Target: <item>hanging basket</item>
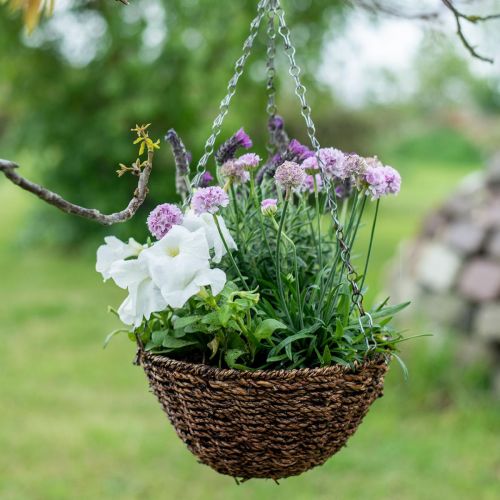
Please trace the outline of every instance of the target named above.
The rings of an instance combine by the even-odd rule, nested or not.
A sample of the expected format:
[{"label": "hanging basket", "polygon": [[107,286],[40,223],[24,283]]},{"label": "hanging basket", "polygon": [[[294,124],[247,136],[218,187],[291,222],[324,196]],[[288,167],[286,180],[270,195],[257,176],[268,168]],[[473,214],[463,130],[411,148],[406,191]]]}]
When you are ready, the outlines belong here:
[{"label": "hanging basket", "polygon": [[198,459],[218,472],[240,479],[261,478],[279,479],[299,474],[323,463],[345,445],[349,437],[355,432],[373,401],[382,396],[384,376],[388,368],[387,360],[382,357],[372,359],[353,369],[340,365],[309,369],[258,371],[242,371],[210,367],[206,365],[175,361],[162,356],[140,351],[139,360],[147,375],[149,384],[179,436]]}]

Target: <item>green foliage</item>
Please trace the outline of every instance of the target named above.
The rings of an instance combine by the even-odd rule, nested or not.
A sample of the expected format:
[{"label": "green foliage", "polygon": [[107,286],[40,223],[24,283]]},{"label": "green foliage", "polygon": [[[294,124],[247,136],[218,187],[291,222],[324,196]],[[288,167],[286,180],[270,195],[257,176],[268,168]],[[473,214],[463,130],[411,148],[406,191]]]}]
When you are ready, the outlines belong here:
[{"label": "green foliage", "polygon": [[[120,162],[127,163],[134,159],[127,132],[131,123],[151,121],[153,125],[152,136],[162,137],[171,126],[176,129],[195,158],[199,158],[203,145],[247,33],[256,8],[255,0],[232,2],[169,0],[135,0],[127,7],[113,1],[71,2],[64,12],[42,20],[30,38],[23,37],[22,21],[18,15],[9,15],[8,8],[0,7],[0,63],[2,74],[0,86],[0,144],[2,156],[21,162],[25,173],[31,164],[34,177],[73,202],[111,212],[121,209],[127,204],[135,187],[133,178],[116,179],[114,172]],[[315,70],[325,29],[333,11],[337,12],[342,2],[328,0],[289,0],[288,21],[302,36],[297,39],[302,60]],[[230,130],[243,121],[254,124],[261,123],[266,104],[263,61],[265,50],[260,37],[247,67],[248,74],[238,84],[239,91],[226,124]],[[110,230],[81,219],[65,217],[52,208],[37,206],[27,233],[33,238],[81,245],[83,236],[108,234]],[[173,159],[165,146],[156,157],[148,198],[138,217],[127,228],[117,227],[117,235],[144,239],[147,230],[140,218],[159,203],[175,197]],[[289,79],[277,79],[276,85],[287,90]],[[255,137],[265,140],[258,130],[250,130]],[[86,41],[83,46],[74,45],[78,39]]]}]

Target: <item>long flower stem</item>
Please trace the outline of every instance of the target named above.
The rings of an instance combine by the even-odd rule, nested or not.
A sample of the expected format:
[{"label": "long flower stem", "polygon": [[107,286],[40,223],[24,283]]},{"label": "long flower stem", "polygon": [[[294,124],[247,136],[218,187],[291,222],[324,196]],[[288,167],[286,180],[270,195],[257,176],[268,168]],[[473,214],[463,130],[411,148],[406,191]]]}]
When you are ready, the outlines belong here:
[{"label": "long flower stem", "polygon": [[[292,239],[282,230],[282,236],[285,241],[291,246],[293,252],[294,262],[294,268],[295,284],[297,300],[299,315],[300,327],[304,329],[303,312],[303,305],[301,299],[300,287],[300,283],[298,269],[298,263],[297,252],[296,247]],[[273,220],[274,224],[277,231],[279,231],[279,227],[274,218]]]},{"label": "long flower stem", "polygon": [[271,248],[268,240],[263,218],[263,215],[260,209],[259,203],[259,199],[255,187],[255,175],[254,171],[250,171],[250,193],[252,198],[254,202],[255,209],[257,213],[257,217],[259,218],[259,222],[261,230],[262,236],[266,244],[267,249],[270,255],[272,256]]},{"label": "long flower stem", "polygon": [[370,235],[370,237],[365,264],[360,285],[360,289],[362,292],[365,281],[371,255],[374,238],[380,203],[380,199],[377,199]]},{"label": "long flower stem", "polygon": [[278,290],[282,306],[291,325],[293,324],[286,302],[284,294],[283,287],[281,272],[280,247],[282,232],[287,209],[289,202],[289,191],[287,191],[282,212],[278,230],[276,246],[276,264],[277,280]]},{"label": "long flower stem", "polygon": [[321,215],[319,203],[319,192],[317,180],[315,174],[313,174],[314,191],[317,222],[317,229],[318,233],[317,235],[318,239],[317,240],[319,259],[319,269],[322,270],[323,268],[322,242],[321,239]]},{"label": "long flower stem", "polygon": [[218,231],[222,241],[225,249],[230,259],[232,264],[240,279],[244,288],[248,291],[250,290],[237,265],[225,239],[221,229],[220,224],[215,214],[213,214],[213,218]]}]

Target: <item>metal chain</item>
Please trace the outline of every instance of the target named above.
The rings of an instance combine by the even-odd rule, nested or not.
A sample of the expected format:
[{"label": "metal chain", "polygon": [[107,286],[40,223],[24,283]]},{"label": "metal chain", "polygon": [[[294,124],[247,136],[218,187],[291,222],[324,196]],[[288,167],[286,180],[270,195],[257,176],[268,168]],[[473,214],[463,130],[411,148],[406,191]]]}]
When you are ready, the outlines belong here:
[{"label": "metal chain", "polygon": [[[316,136],[316,129],[311,117],[311,108],[307,102],[306,97],[306,87],[301,83],[300,72],[300,68],[297,64],[295,58],[296,50],[291,41],[290,32],[285,19],[285,13],[278,0],[276,0],[276,12],[278,19],[278,31],[284,42],[284,49],[290,64],[289,72],[295,83],[295,93],[299,100],[301,105],[301,113],[305,121],[307,131],[311,144],[315,151],[318,163],[321,167],[321,159],[319,154],[320,148],[320,144]],[[340,257],[347,271],[346,276],[352,291],[352,299],[361,316],[365,316],[365,312],[363,306],[363,295],[357,283],[359,277],[351,262],[350,247],[345,243],[344,236],[344,229],[342,224],[339,219],[336,196],[331,186],[330,180],[324,176],[323,169],[320,168],[320,175],[327,194],[327,206],[330,210],[332,217],[336,234],[336,238],[340,249]],[[368,315],[369,322],[371,323],[371,317]]]},{"label": "metal chain", "polygon": [[227,93],[220,103],[219,108],[219,113],[214,120],[212,125],[211,134],[207,140],[204,147],[204,153],[197,164],[196,173],[191,183],[191,189],[198,186],[201,176],[205,173],[208,160],[214,151],[214,145],[217,138],[220,133],[224,119],[228,112],[231,100],[235,93],[238,81],[243,72],[245,64],[250,54],[262,20],[265,15],[270,0],[260,0],[257,7],[257,14],[250,25],[250,33],[245,41],[243,45],[243,52],[239,59],[235,62],[235,71],[227,86]]},{"label": "metal chain", "polygon": [[276,6],[274,0],[271,0],[270,6],[268,12],[267,44],[267,58],[266,62],[267,80],[266,89],[267,87],[268,98],[266,110],[268,115],[272,118],[276,115],[277,109],[275,102],[275,97],[276,91],[274,81],[276,73],[275,66],[276,42],[275,10]]}]

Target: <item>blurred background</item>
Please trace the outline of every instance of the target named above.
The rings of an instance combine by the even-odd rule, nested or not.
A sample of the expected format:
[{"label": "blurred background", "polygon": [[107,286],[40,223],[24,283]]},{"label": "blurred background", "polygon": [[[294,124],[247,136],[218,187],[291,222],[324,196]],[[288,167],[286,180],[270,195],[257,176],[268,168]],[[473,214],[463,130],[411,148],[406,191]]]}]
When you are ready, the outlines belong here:
[{"label": "blurred background", "polygon": [[[500,21],[466,27],[467,34],[479,53],[496,59],[493,65],[472,58],[457,38],[452,16],[426,21],[362,9],[341,0],[289,0],[285,3],[321,144],[378,157],[402,171],[404,185],[400,196],[383,202],[369,281],[368,304],[379,299],[380,288],[398,299],[415,302],[402,327],[411,335],[430,332],[434,336],[407,341],[402,353],[411,374],[407,381],[395,363],[389,375],[384,398],[378,401],[346,448],[325,465],[281,484],[253,480],[240,486],[197,463],[177,437],[151,394],[141,369],[133,366],[134,346],[122,337],[103,350],[102,340],[118,323],[105,307],[120,304],[121,294],[111,285],[103,285],[94,268],[95,249],[105,234],[145,239],[145,217],[155,204],[175,199],[173,158],[165,142],[157,155],[149,199],[132,222],[111,229],[62,214],[0,178],[0,498],[112,498],[263,499],[280,497],[298,499],[447,499],[498,499],[500,482],[500,160],[491,160],[500,150]],[[20,163],[24,175],[51,188],[73,202],[110,212],[125,206],[135,185],[133,177],[116,178],[117,166],[135,160],[130,127],[151,121],[152,136],[162,138],[171,126],[177,130],[195,159],[199,157],[254,13],[256,0],[218,3],[208,0],[135,0],[127,8],[114,1],[57,1],[55,11],[28,36],[20,14],[0,5],[0,156]],[[266,138],[265,45],[262,31],[225,123],[223,137],[244,126],[263,155]],[[306,135],[282,52],[277,59],[278,108],[291,135],[306,142]],[[500,1],[459,2],[464,11],[476,14],[500,12]],[[439,1],[421,2],[422,8],[443,8]],[[401,1],[402,10],[411,14],[412,3]]]}]

